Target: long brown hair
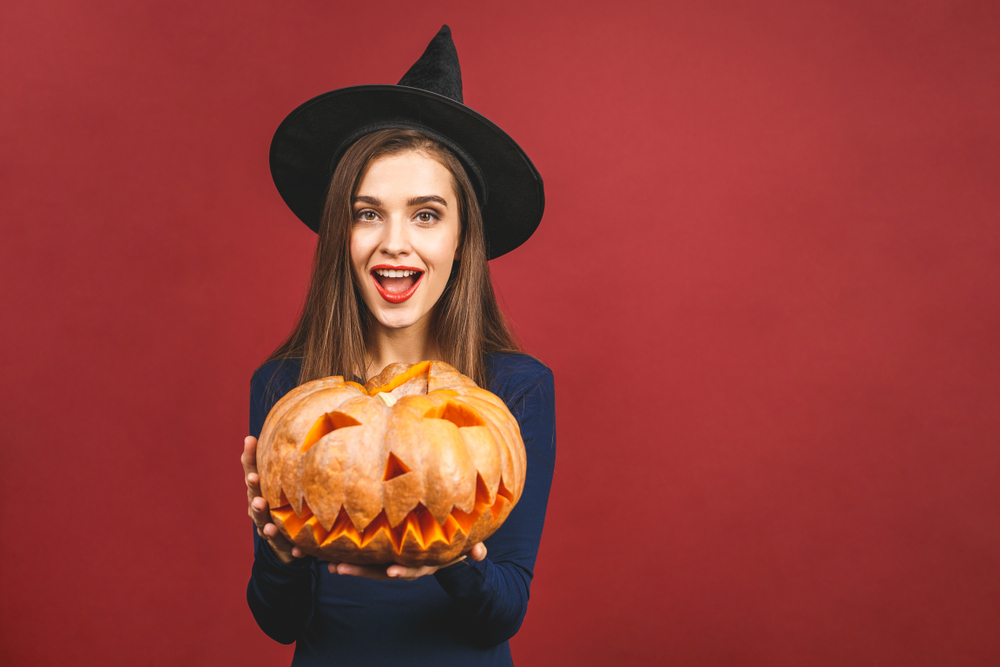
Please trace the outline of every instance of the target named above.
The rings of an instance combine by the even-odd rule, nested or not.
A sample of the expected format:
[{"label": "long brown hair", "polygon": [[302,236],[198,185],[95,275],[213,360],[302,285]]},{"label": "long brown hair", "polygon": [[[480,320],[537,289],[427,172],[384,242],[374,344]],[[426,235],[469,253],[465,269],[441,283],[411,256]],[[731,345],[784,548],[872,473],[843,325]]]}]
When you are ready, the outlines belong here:
[{"label": "long brown hair", "polygon": [[302,358],[299,383],[333,375],[367,379],[368,358],[366,341],[372,318],[359,293],[351,267],[350,242],[353,223],[353,200],[370,163],[379,158],[415,150],[441,162],[452,174],[461,224],[461,260],[456,262],[443,293],[432,312],[437,343],[444,360],[482,386],[487,386],[485,354],[500,351],[517,352],[521,349],[496,300],[489,271],[482,217],[474,188],[458,158],[442,144],[414,130],[386,128],[363,136],[348,149],[334,171],[326,198],[307,296],[299,320],[290,334],[266,360]]}]

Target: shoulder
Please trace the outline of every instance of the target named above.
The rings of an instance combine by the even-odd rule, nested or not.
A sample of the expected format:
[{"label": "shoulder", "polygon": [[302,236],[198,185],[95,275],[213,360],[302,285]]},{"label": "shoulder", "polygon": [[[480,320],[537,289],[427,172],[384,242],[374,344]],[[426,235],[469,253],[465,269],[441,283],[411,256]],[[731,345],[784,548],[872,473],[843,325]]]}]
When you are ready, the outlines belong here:
[{"label": "shoulder", "polygon": [[538,359],[523,353],[496,352],[488,354],[485,361],[490,384],[490,390],[499,396],[503,396],[507,392],[521,388],[528,388],[542,384],[552,385],[554,380],[553,372]]},{"label": "shoulder", "polygon": [[272,404],[289,391],[298,385],[298,379],[301,366],[301,359],[295,358],[270,360],[255,370],[250,381],[252,398],[263,404]]},{"label": "shoulder", "polygon": [[538,359],[524,353],[490,353],[486,359],[487,375],[489,379],[489,390],[503,400],[516,417],[526,401],[551,407],[554,402],[554,377],[552,371]]},{"label": "shoulder", "polygon": [[259,437],[266,417],[275,403],[289,391],[298,385],[298,378],[302,360],[295,358],[288,358],[269,361],[261,366],[253,373],[250,383],[250,436]]}]

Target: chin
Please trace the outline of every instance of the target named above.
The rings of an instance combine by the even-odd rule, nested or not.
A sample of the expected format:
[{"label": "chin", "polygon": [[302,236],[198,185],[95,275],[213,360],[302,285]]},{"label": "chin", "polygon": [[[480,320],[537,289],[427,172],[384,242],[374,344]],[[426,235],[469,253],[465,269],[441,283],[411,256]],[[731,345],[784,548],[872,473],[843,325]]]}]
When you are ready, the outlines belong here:
[{"label": "chin", "polygon": [[423,318],[414,312],[394,312],[390,310],[379,309],[375,310],[370,309],[378,325],[388,329],[405,329],[418,323]]}]

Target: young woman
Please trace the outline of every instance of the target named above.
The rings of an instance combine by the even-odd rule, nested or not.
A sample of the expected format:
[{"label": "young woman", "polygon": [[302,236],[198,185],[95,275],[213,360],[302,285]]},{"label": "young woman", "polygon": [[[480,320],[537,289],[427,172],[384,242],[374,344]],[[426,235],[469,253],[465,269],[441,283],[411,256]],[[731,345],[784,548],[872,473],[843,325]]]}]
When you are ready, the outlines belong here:
[{"label": "young woman", "polygon": [[[277,187],[293,211],[319,234],[312,279],[303,313],[294,331],[252,377],[250,428],[242,459],[255,535],[255,558],[247,596],[258,625],[276,641],[297,644],[293,664],[512,665],[508,642],[524,618],[556,455],[552,373],[538,361],[520,352],[495,300],[486,261],[523,244],[538,225],[543,209],[542,181],[522,150],[501,130],[463,104],[457,56],[446,25],[397,86],[363,86],[333,91],[299,106],[280,126],[272,143],[271,166]],[[529,460],[523,495],[502,528],[459,560],[441,567],[367,566],[322,562],[301,553],[279,535],[260,492],[255,456],[256,438],[272,405],[295,385],[337,374],[363,383],[391,362],[414,363],[428,359],[445,360],[503,399],[519,423]]]}]

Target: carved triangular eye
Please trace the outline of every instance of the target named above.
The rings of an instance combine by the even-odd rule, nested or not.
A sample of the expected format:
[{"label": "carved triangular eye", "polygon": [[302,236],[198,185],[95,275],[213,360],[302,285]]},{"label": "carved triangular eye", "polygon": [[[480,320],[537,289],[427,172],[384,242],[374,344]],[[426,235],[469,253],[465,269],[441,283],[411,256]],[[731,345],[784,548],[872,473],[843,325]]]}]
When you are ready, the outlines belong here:
[{"label": "carved triangular eye", "polygon": [[349,415],[341,412],[331,412],[323,415],[318,419],[310,430],[303,442],[301,451],[305,452],[323,437],[336,429],[354,426],[359,426],[362,424]]},{"label": "carved triangular eye", "polygon": [[403,475],[411,471],[403,462],[390,451],[388,458],[383,481],[387,481]]},{"label": "carved triangular eye", "polygon": [[436,418],[450,421],[460,428],[474,426],[484,426],[485,422],[481,416],[473,410],[461,404],[449,402],[442,407],[430,409],[424,416],[426,418]]}]

